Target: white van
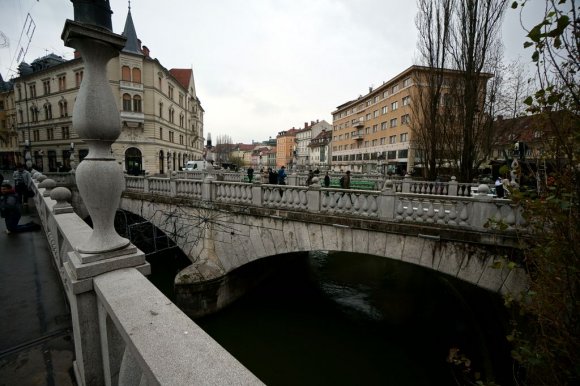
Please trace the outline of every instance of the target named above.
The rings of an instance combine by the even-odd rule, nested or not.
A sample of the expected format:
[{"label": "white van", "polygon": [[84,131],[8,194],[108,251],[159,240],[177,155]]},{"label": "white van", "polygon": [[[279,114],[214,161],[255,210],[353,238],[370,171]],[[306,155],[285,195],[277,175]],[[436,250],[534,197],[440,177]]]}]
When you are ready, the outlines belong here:
[{"label": "white van", "polygon": [[206,169],[207,167],[207,161],[203,160],[197,160],[195,161],[187,161],[185,168],[186,171],[202,171]]}]

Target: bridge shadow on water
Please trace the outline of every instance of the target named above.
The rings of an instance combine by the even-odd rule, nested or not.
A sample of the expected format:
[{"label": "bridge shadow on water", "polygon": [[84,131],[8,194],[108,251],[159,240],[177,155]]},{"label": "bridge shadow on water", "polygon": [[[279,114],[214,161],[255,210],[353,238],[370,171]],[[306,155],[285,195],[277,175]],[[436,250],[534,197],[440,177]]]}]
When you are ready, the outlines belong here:
[{"label": "bridge shadow on water", "polygon": [[[492,380],[503,386],[513,384],[512,370],[513,365],[507,340],[508,318],[500,296],[449,276],[422,267],[374,256],[352,253],[335,253],[321,251],[259,260],[241,268],[245,275],[263,279],[265,265],[269,275],[241,298],[220,312],[195,320],[201,327],[257,376],[268,385],[439,385],[467,384],[464,377],[472,381],[476,379],[475,373],[480,373],[483,380]],[[116,220],[117,231],[145,252],[152,267],[151,281],[170,299],[174,300],[173,283],[176,274],[191,262],[165,235],[145,220],[131,213],[120,212]],[[454,366],[448,363],[449,352],[456,348],[469,359],[470,372],[466,377],[463,366]]]}]

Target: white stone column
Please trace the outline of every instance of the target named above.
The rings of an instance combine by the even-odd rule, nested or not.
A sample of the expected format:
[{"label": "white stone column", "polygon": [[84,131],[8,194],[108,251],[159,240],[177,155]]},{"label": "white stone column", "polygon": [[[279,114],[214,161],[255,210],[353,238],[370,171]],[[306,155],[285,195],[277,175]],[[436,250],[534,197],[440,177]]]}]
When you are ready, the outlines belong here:
[{"label": "white stone column", "polygon": [[123,188],[123,172],[111,153],[111,144],[120,136],[121,125],[119,112],[109,83],[106,66],[110,59],[118,55],[119,50],[124,46],[125,38],[97,26],[67,20],[62,36],[66,45],[78,49],[83,59],[85,68],[83,77],[73,110],[72,124],[79,137],[87,143],[89,148],[88,154],[76,169],[76,181],[80,194],[93,222],[93,231],[87,241],[78,247],[78,251],[84,253],[102,253],[124,248],[129,245],[129,240],[118,235],[114,228],[114,218]]}]

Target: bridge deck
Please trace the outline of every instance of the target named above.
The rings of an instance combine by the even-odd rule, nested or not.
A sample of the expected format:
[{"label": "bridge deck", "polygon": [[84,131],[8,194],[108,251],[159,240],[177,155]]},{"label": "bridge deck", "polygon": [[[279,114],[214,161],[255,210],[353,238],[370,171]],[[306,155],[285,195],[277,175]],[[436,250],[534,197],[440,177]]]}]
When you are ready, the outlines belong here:
[{"label": "bridge deck", "polygon": [[[7,235],[3,218],[0,222],[0,307],[0,378],[3,384],[12,385],[31,385],[35,384],[58,385],[74,385],[72,367],[74,348],[72,339],[71,318],[63,288],[55,268],[46,238],[41,231]],[[39,222],[33,206],[25,210],[20,223],[32,221]]]}]

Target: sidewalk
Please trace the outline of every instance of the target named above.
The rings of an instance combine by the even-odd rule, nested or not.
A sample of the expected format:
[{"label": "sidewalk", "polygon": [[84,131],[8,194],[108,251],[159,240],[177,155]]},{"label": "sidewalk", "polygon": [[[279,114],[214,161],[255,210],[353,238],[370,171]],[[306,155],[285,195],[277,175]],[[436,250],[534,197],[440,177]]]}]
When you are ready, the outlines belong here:
[{"label": "sidewalk", "polygon": [[[0,386],[24,385],[51,385],[62,386],[75,385],[72,364],[74,353],[74,345],[72,339],[71,318],[65,294],[44,234],[40,231],[6,235],[4,219],[0,220]],[[20,223],[32,221],[40,222],[32,205],[29,209],[25,208]]]}]

